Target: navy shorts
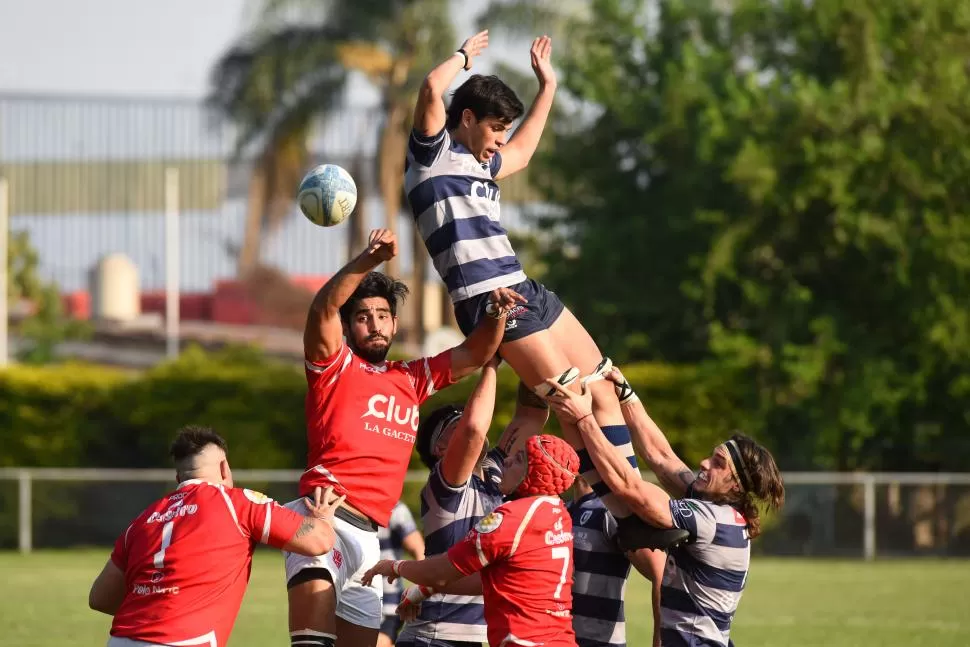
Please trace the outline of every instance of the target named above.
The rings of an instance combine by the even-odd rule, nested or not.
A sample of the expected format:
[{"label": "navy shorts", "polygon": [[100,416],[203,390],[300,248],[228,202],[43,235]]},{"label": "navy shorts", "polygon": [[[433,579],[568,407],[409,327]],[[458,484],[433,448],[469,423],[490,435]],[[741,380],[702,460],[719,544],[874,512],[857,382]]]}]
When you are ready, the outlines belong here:
[{"label": "navy shorts", "polygon": [[[509,287],[524,297],[528,301],[514,308],[507,318],[503,342],[511,342],[524,338],[537,332],[551,328],[564,309],[564,305],[555,293],[548,290],[541,284],[533,280],[529,279],[523,282]],[[485,308],[488,301],[489,293],[484,293],[455,303],[454,308],[457,322],[463,334],[467,336],[471,333],[485,314]]]},{"label": "navy shorts", "polygon": [[379,629],[379,633],[382,633],[390,637],[392,641],[396,641],[398,635],[403,624],[399,617],[396,613],[384,615],[381,625]]}]

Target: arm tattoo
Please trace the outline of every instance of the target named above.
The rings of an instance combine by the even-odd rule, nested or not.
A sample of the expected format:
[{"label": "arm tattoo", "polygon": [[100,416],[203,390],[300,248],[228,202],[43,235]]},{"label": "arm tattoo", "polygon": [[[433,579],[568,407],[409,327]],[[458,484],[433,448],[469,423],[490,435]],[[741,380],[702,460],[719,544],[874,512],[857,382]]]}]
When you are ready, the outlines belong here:
[{"label": "arm tattoo", "polygon": [[658,473],[658,479],[664,487],[669,493],[678,497],[684,496],[688,492],[696,477],[694,473],[687,468],[675,473],[666,473],[661,476]]},{"label": "arm tattoo", "polygon": [[303,521],[294,536],[296,538],[301,538],[312,532],[315,526],[314,520],[310,517],[304,517]]}]

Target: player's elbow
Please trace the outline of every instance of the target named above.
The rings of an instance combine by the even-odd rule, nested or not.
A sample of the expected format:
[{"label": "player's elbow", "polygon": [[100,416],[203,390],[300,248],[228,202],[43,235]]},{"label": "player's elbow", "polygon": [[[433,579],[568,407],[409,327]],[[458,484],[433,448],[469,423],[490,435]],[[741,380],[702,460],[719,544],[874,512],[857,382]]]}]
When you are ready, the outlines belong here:
[{"label": "player's elbow", "polygon": [[107,598],[99,589],[96,584],[90,590],[88,598],[88,604],[90,609],[113,616],[114,610],[113,606]]},{"label": "player's elbow", "polygon": [[419,101],[424,102],[429,102],[442,99],[447,89],[447,85],[441,80],[436,78],[433,72],[425,77],[419,89]]}]

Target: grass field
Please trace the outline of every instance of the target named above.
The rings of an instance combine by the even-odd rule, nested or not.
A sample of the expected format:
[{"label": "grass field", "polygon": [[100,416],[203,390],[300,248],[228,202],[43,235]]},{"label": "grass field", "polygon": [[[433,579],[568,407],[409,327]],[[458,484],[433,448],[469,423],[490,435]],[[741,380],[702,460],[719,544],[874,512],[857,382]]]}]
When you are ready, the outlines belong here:
[{"label": "grass field", "polygon": [[[890,561],[880,562],[779,560],[756,557],[732,635],[739,647],[780,646],[854,647],[868,645],[883,647],[970,646],[970,599],[965,590],[970,577],[970,561]],[[0,646],[45,647],[52,645],[104,645],[110,619],[87,608],[86,599],[89,586],[109,553],[101,551],[40,552],[27,556],[0,552],[0,579],[3,602],[0,606]],[[288,645],[281,559],[272,551],[260,550],[256,557],[251,583],[230,643],[232,647],[263,647]],[[647,588],[641,578],[633,577],[627,592],[628,646],[648,646],[651,626]]]}]

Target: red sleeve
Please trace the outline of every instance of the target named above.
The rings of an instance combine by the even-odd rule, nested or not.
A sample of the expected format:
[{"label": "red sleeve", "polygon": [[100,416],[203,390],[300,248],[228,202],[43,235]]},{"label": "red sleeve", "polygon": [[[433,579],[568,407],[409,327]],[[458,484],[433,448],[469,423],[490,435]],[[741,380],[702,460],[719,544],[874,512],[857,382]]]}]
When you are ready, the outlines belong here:
[{"label": "red sleeve", "polygon": [[413,382],[418,399],[419,404],[426,400],[439,390],[453,383],[451,368],[451,350],[449,349],[433,357],[414,360],[404,364]]},{"label": "red sleeve", "polygon": [[336,352],[321,363],[315,363],[305,358],[305,370],[308,383],[311,387],[318,385],[328,386],[334,382],[348,367],[351,363],[353,355],[346,343],[342,342],[340,348]]},{"label": "red sleeve", "polygon": [[132,527],[131,524],[118,538],[115,543],[113,550],[110,556],[110,560],[122,571],[126,571],[128,556],[127,541],[128,535]]},{"label": "red sleeve", "polygon": [[303,517],[297,513],[281,506],[262,493],[247,489],[234,488],[230,491],[230,499],[235,510],[240,529],[252,540],[279,548],[289,541],[302,523]]},{"label": "red sleeve", "polygon": [[463,540],[448,550],[448,557],[452,564],[465,576],[479,571],[491,564],[502,560],[509,556],[518,525],[511,519],[505,506],[500,506],[496,510],[482,518]]}]

